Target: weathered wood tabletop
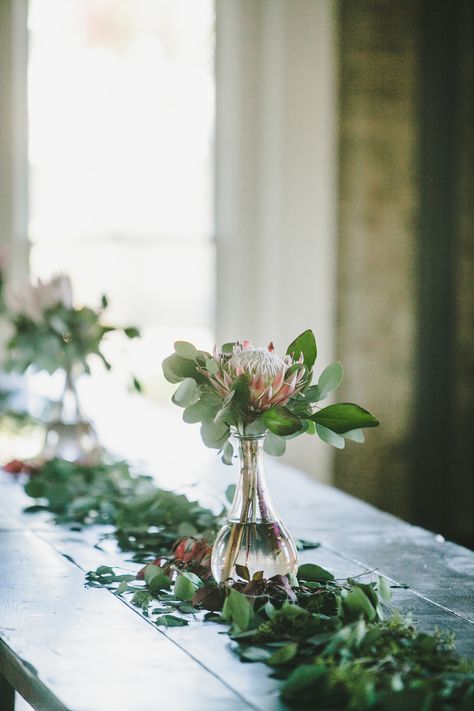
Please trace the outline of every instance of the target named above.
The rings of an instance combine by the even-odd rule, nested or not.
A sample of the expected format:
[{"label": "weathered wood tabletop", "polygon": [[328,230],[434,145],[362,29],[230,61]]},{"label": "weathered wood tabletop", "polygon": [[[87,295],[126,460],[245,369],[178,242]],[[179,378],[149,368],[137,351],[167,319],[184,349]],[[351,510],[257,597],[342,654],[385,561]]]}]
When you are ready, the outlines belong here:
[{"label": "weathered wood tabletop", "polygon": [[[105,589],[85,588],[83,573],[102,564],[137,569],[111,543],[101,550],[94,548],[105,527],[76,532],[52,523],[46,514],[26,514],[21,511],[30,501],[24,493],[21,484],[2,471],[0,483],[0,710],[11,711],[14,686],[34,708],[44,711],[155,711],[159,708],[199,711],[256,709],[264,711],[284,708],[278,697],[277,681],[268,677],[267,668],[259,664],[242,664],[232,651],[232,644],[218,626],[197,619],[186,628],[156,628],[125,602]],[[428,632],[438,626],[456,633],[459,652],[474,657],[474,554],[425,530],[414,527],[334,489],[313,482],[299,472],[278,462],[267,462],[269,486],[282,517],[296,536],[320,541],[322,547],[304,552],[300,558],[317,562],[333,571],[337,577],[348,577],[375,569],[393,582],[410,586],[394,590],[394,604],[404,612],[411,612],[415,621]],[[216,462],[209,468],[204,488],[223,490],[236,474]],[[175,479],[169,460],[157,483],[173,488]],[[192,465],[190,473],[187,483],[193,481]]]}]

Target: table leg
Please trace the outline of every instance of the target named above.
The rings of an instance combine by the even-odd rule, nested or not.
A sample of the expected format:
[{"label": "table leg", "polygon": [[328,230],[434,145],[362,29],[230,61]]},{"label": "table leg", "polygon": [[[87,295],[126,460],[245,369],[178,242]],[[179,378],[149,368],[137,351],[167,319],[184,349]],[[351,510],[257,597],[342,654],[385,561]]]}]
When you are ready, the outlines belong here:
[{"label": "table leg", "polygon": [[14,711],[15,701],[15,690],[2,674],[0,674],[0,707],[1,711]]}]

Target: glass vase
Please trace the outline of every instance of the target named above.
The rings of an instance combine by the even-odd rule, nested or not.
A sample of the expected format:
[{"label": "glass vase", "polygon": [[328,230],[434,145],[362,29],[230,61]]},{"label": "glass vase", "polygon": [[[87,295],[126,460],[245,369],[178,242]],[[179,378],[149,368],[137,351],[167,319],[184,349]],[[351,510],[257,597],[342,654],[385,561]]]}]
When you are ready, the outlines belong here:
[{"label": "glass vase", "polygon": [[81,411],[73,369],[65,369],[64,374],[64,387],[62,395],[55,407],[52,418],[47,425],[44,447],[40,456],[47,460],[59,458],[74,462],[80,462],[86,464],[94,464],[99,460],[100,456],[97,434],[91,422],[85,418]]},{"label": "glass vase", "polygon": [[258,437],[239,437],[240,475],[233,502],[228,513],[226,522],[219,532],[213,547],[211,565],[213,576],[217,582],[240,578],[236,566],[246,567],[251,578],[260,571],[266,579],[276,575],[297,574],[298,558],[295,542],[278,515],[269,495],[265,480],[263,458],[263,436]]}]

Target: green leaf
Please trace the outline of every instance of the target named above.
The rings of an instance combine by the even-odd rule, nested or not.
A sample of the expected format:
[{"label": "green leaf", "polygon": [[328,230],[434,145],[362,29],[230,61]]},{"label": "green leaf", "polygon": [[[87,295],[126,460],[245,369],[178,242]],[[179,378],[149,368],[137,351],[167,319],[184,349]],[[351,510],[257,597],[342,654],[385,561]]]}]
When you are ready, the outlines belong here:
[{"label": "green leaf", "polygon": [[259,417],[251,423],[245,427],[245,434],[248,436],[257,436],[262,435],[266,432],[267,428],[262,417]]},{"label": "green leaf", "polygon": [[219,370],[218,366],[215,360],[211,358],[206,360],[206,366],[205,364],[206,369],[210,374],[215,375]]},{"label": "green leaf", "polygon": [[199,382],[203,381],[205,377],[198,373],[196,370],[195,364],[190,360],[184,358],[174,353],[166,358],[164,360],[162,364],[163,374],[167,381],[174,384],[179,382],[186,378],[192,378]]},{"label": "green leaf", "polygon": [[228,439],[223,447],[221,459],[224,464],[228,465],[232,465],[233,462],[234,450],[232,443]]},{"label": "green leaf", "polygon": [[366,427],[374,427],[379,425],[379,421],[370,413],[354,403],[340,403],[328,406],[308,417],[311,420],[326,427],[339,434],[345,433],[351,430]]},{"label": "green leaf", "polygon": [[226,488],[225,495],[226,498],[229,503],[232,503],[234,498],[236,489],[236,485],[235,484],[231,484]]},{"label": "green leaf", "polygon": [[266,663],[271,666],[278,666],[286,664],[294,658],[298,650],[298,644],[294,642],[284,646],[279,649],[269,657]]},{"label": "green leaf", "polygon": [[358,429],[354,429],[349,431],[342,434],[343,438],[349,440],[359,443],[363,443],[365,440],[364,434],[362,430]]},{"label": "green leaf", "polygon": [[236,379],[232,385],[232,389],[234,393],[234,396],[232,400],[232,405],[234,406],[243,413],[247,413],[249,405],[250,395],[249,381],[247,375],[243,374]]},{"label": "green leaf", "polygon": [[195,361],[197,354],[197,350],[194,345],[188,342],[184,341],[176,341],[174,345],[175,351],[177,355],[185,359]]},{"label": "green leaf", "polygon": [[116,594],[120,596],[121,595],[125,592],[127,591],[129,586],[127,581],[122,581],[117,588],[116,593]]},{"label": "green leaf", "polygon": [[290,699],[303,693],[307,694],[310,689],[315,689],[323,683],[327,676],[327,669],[322,665],[311,664],[307,665],[301,665],[295,668],[281,688],[282,698]]},{"label": "green leaf", "polygon": [[229,593],[225,601],[223,609],[223,615],[226,620],[234,623],[242,633],[248,629],[253,613],[251,605],[246,596],[234,589],[230,589]]},{"label": "green leaf", "polygon": [[106,294],[102,294],[101,299],[101,306],[104,310],[105,309],[108,307],[108,299]]},{"label": "green leaf", "polygon": [[364,591],[359,587],[355,587],[343,598],[342,602],[343,608],[350,620],[356,620],[362,617],[372,622],[376,616],[376,611]]},{"label": "green leaf", "polygon": [[169,589],[171,586],[171,580],[158,566],[152,565],[147,565],[144,571],[144,578],[150,590],[154,594],[163,589]]},{"label": "green leaf", "polygon": [[309,328],[296,338],[289,346],[286,353],[297,360],[303,352],[304,362],[308,369],[311,370],[317,357],[317,350],[315,338],[313,333]]},{"label": "green leaf", "polygon": [[196,582],[191,579],[189,573],[180,573],[176,579],[174,585],[173,592],[175,596],[178,600],[185,601],[190,601],[193,597],[195,593],[199,586]]},{"label": "green leaf", "polygon": [[130,339],[139,338],[140,336],[140,332],[138,328],[134,327],[128,327],[124,328],[124,330],[125,335]]},{"label": "green leaf", "polygon": [[236,342],[227,342],[222,345],[221,352],[224,353],[228,354],[232,354],[235,343]]},{"label": "green leaf", "polygon": [[213,422],[217,422],[220,420],[228,420],[230,416],[231,404],[235,394],[235,391],[231,391],[224,399],[221,406],[217,412],[214,417]]},{"label": "green leaf", "polygon": [[286,441],[281,436],[276,435],[272,432],[268,432],[265,437],[263,446],[266,453],[273,456],[281,456],[285,453],[286,449]]},{"label": "green leaf", "polygon": [[217,449],[221,449],[224,445],[228,438],[230,433],[229,427],[224,422],[220,421],[216,423],[206,423],[201,426],[201,437],[206,447]]},{"label": "green leaf", "polygon": [[243,566],[236,563],[235,567],[237,575],[244,580],[249,581],[250,581],[250,573],[247,566]]},{"label": "green leaf", "polygon": [[143,392],[143,387],[140,381],[134,376],[133,375],[132,381],[133,387],[136,392],[141,393]]},{"label": "green leaf", "polygon": [[240,654],[240,658],[246,661],[255,662],[266,662],[271,656],[271,652],[264,648],[256,646],[251,646],[243,648]]},{"label": "green leaf", "polygon": [[154,621],[157,626],[176,627],[185,626],[189,624],[189,623],[186,619],[175,616],[171,614],[164,614],[156,617]]},{"label": "green leaf", "polygon": [[304,401],[312,403],[318,403],[321,399],[321,395],[320,390],[318,385],[310,385],[304,392]]},{"label": "green leaf", "polygon": [[321,440],[339,449],[343,449],[345,446],[345,441],[343,437],[337,434],[331,430],[319,424],[316,424],[316,431]]},{"label": "green leaf", "polygon": [[186,407],[183,413],[183,421],[187,423],[195,423],[200,422],[207,423],[211,423],[214,419],[216,408],[206,406],[201,399],[195,403]]},{"label": "green leaf", "polygon": [[308,563],[307,564],[303,564],[298,568],[297,577],[299,580],[312,581],[316,582],[321,581],[327,581],[334,580],[334,576],[332,573],[316,564]]},{"label": "green leaf", "polygon": [[286,407],[278,405],[264,411],[263,416],[263,421],[268,429],[275,434],[281,436],[290,435],[301,429],[301,422],[299,418]]},{"label": "green leaf", "polygon": [[139,607],[146,612],[152,600],[152,595],[146,590],[137,590],[134,594],[131,601],[134,606]]},{"label": "green leaf", "polygon": [[199,397],[196,381],[192,378],[185,378],[180,384],[172,397],[173,403],[181,407],[186,407],[196,403]]},{"label": "green leaf", "polygon": [[329,394],[331,392],[339,387],[343,378],[343,367],[341,362],[337,361],[332,363],[326,367],[320,376],[318,381],[319,397],[320,400],[325,399]]},{"label": "green leaf", "polygon": [[386,578],[382,576],[378,576],[376,588],[379,595],[382,600],[386,603],[390,603],[392,596],[391,589],[389,583]]}]

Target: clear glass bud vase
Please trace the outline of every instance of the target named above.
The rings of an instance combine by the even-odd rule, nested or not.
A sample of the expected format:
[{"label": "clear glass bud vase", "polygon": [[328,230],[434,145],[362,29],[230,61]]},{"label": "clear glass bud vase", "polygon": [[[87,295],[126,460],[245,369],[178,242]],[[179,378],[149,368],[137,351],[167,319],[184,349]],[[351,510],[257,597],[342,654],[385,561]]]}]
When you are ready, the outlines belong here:
[{"label": "clear glass bud vase", "polygon": [[217,582],[223,582],[230,578],[242,578],[237,574],[236,565],[246,567],[251,577],[260,571],[266,579],[278,574],[284,575],[289,573],[296,574],[298,565],[297,549],[293,539],[281,521],[270,498],[266,485],[263,462],[263,444],[264,436],[254,437],[245,437],[239,436],[240,475],[233,502],[227,516],[227,521],[221,529],[213,546],[211,565],[213,576]]},{"label": "clear glass bud vase", "polygon": [[73,462],[79,462],[87,464],[95,464],[99,458],[100,450],[96,432],[91,422],[86,419],[82,413],[78,396],[75,379],[72,369],[65,369],[64,374],[64,389],[60,400],[56,405],[51,419],[47,426],[45,441],[41,457],[48,460],[56,458],[60,458]]}]

